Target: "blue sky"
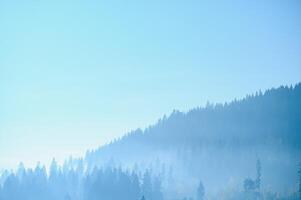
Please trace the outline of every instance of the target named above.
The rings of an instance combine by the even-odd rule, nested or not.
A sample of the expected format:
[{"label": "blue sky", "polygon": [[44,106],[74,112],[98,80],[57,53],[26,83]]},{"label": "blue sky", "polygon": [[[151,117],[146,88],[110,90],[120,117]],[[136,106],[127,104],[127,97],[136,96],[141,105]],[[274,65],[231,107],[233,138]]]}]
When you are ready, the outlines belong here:
[{"label": "blue sky", "polygon": [[185,111],[196,106],[205,105],[207,101],[214,102],[223,102],[242,97],[247,94],[283,84],[294,84],[300,81],[301,65],[301,2],[296,0],[279,1],[275,0],[241,1],[162,0],[144,1],[133,0],[89,1],[4,1],[0,3],[0,168],[15,167],[20,160],[30,167],[38,161],[47,164],[55,156],[60,162],[69,155],[82,155],[87,149],[94,148],[133,129],[146,126],[153,123],[164,114],[169,114],[174,109]]}]

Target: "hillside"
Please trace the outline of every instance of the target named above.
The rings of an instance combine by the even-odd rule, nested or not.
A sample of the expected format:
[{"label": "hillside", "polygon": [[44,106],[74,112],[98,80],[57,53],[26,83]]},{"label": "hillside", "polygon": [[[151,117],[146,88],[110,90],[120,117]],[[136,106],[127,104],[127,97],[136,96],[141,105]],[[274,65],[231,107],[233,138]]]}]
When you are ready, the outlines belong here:
[{"label": "hillside", "polygon": [[143,131],[138,129],[127,134],[123,137],[88,154],[87,157],[92,156],[103,151],[116,151],[123,148],[122,152],[132,150],[132,148],[127,148],[127,145],[147,146],[158,149],[193,148],[197,148],[203,146],[215,145],[220,147],[227,146],[234,148],[251,148],[260,145],[278,145],[285,148],[292,149],[301,149],[301,143],[301,82],[293,87],[280,87],[276,89],[267,90],[264,94],[258,93],[247,97],[241,100],[235,100],[229,103],[212,105],[208,104],[205,108],[195,108],[186,113],[175,111],[168,117],[164,117],[158,121],[155,125],[150,126]]},{"label": "hillside", "polygon": [[230,200],[260,199],[267,200],[298,200],[297,190],[301,180],[300,174],[298,179],[299,164],[301,156],[301,83],[293,87],[281,87],[252,95],[240,100],[235,100],[229,103],[212,105],[208,104],[205,108],[196,108],[186,113],[175,111],[169,116],[161,119],[155,124],[143,130],[139,129],[131,132],[109,144],[87,152],[85,158],[69,159],[61,167],[53,160],[47,173],[46,167],[39,164],[33,169],[27,169],[21,162],[17,171],[5,171],[0,174],[0,200],[11,200],[28,199],[32,200],[49,199],[68,200],[128,199],[171,200],[195,199]]},{"label": "hillside", "polygon": [[[198,178],[203,179],[208,187],[213,189],[222,186],[227,187],[228,183],[239,184],[244,177],[251,176],[255,173],[255,165],[256,159],[261,159],[265,175],[263,179],[268,185],[277,189],[292,188],[296,186],[297,178],[296,174],[298,162],[301,156],[301,83],[292,87],[282,87],[268,90],[263,93],[259,92],[253,95],[249,95],[242,99],[223,104],[209,104],[204,108],[195,108],[186,113],[175,111],[168,117],[164,117],[155,124],[143,130],[139,129],[131,132],[117,140],[96,150],[87,152],[85,159],[89,166],[99,166],[112,162],[129,167],[133,167],[138,164],[146,167],[151,165],[159,174],[162,166],[171,166],[178,179],[188,176],[194,177],[196,182]],[[160,163],[159,167],[155,168],[155,163]],[[286,177],[279,176],[285,172]],[[274,171],[267,170],[272,167]]]}]

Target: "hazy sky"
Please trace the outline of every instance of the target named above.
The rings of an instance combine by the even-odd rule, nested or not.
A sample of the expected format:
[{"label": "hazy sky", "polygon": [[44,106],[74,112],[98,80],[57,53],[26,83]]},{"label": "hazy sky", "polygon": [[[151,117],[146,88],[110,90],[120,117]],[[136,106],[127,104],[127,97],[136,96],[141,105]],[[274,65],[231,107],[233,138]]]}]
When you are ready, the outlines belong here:
[{"label": "hazy sky", "polygon": [[160,0],[144,1],[137,0],[83,1],[18,1],[6,0],[0,2],[0,168],[14,167],[21,160],[30,167],[39,160],[46,164],[53,157],[62,160],[70,154],[81,155],[88,149],[96,147],[135,128],[144,127],[154,122],[164,114],[169,114],[174,109],[185,111],[193,107],[206,104],[207,100],[211,102],[224,102],[256,91],[284,84],[294,84],[301,80],[301,2],[297,0],[245,1]]}]

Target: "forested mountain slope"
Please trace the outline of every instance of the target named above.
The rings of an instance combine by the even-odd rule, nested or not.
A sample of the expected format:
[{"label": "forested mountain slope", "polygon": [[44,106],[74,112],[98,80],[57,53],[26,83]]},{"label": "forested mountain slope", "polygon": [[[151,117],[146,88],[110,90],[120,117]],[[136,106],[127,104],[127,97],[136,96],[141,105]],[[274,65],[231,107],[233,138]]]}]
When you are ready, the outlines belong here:
[{"label": "forested mountain slope", "polygon": [[110,144],[88,153],[86,157],[95,156],[99,153],[112,150],[123,149],[120,153],[133,150],[137,153],[139,153],[138,149],[134,149],[132,145],[135,144],[138,148],[141,146],[144,148],[150,146],[152,150],[157,149],[197,148],[204,146],[214,145],[220,148],[226,146],[233,148],[250,148],[260,145],[276,145],[290,149],[301,149],[301,84],[298,84],[294,87],[282,87],[275,89],[268,90],[263,94],[260,92],[240,100],[235,100],[230,103],[210,105],[209,103],[205,108],[195,108],[186,113],[175,111],[167,118],[165,116],[154,125],[147,128],[143,131],[138,129],[115,141]]},{"label": "forested mountain slope", "polygon": [[97,149],[87,152],[84,158],[71,158],[65,161],[64,165],[60,166],[53,160],[47,173],[46,168],[38,164],[35,169],[26,169],[22,163],[16,172],[6,170],[0,174],[0,200],[40,199],[75,200],[118,199],[175,200],[191,199],[234,200],[256,199],[269,200],[298,200],[298,186],[301,182],[301,173],[298,178],[298,172],[301,168],[298,164],[301,160],[301,82],[293,87],[284,87],[268,90],[264,94],[260,92],[240,100],[235,100],[230,103],[212,105],[208,104],[205,108],[196,108],[186,113],[175,111],[168,117],[164,117],[155,124],[143,130],[139,129],[131,132],[123,137]]},{"label": "forested mountain slope", "polygon": [[[195,108],[186,113],[175,111],[168,117],[163,117],[154,125],[150,126],[144,130],[138,129],[115,141],[96,150],[88,152],[85,158],[89,166],[100,165],[113,161],[124,166],[133,166],[138,163],[145,165],[155,163],[162,163],[166,166],[171,166],[177,178],[189,176],[195,177],[205,180],[206,185],[218,188],[221,185],[225,186],[230,182],[240,183],[245,176],[252,176],[255,172],[255,163],[257,159],[262,159],[264,175],[263,179],[268,185],[278,188],[286,188],[295,187],[297,164],[301,157],[301,83],[291,87],[281,87],[250,95],[241,100],[235,100],[229,103],[221,104],[209,104],[204,108]],[[287,177],[279,176],[284,173]]]}]

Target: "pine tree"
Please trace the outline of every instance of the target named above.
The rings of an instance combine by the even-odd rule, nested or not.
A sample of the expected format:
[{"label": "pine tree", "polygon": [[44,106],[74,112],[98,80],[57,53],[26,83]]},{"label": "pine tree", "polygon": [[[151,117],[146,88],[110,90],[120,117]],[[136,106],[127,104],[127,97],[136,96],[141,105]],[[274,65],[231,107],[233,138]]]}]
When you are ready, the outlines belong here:
[{"label": "pine tree", "polygon": [[261,163],[259,159],[257,159],[256,166],[256,171],[257,173],[255,182],[256,186],[256,188],[258,191],[258,192],[260,191],[261,177]]},{"label": "pine tree", "polygon": [[148,170],[144,173],[143,180],[141,187],[141,190],[144,197],[146,197],[146,199],[152,199],[153,193],[152,195],[153,187],[151,177],[149,172]]},{"label": "pine tree", "polygon": [[205,190],[203,185],[201,181],[200,181],[199,185],[197,189],[197,198],[195,199],[200,200],[204,200]]},{"label": "pine tree", "polygon": [[299,165],[298,175],[299,173],[299,200],[301,200],[301,162]]}]

